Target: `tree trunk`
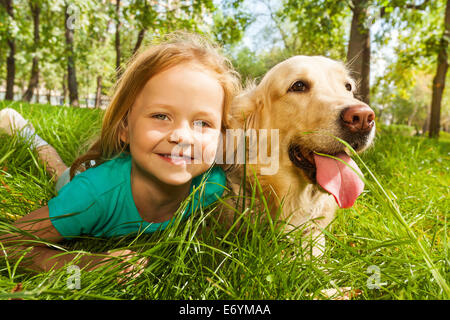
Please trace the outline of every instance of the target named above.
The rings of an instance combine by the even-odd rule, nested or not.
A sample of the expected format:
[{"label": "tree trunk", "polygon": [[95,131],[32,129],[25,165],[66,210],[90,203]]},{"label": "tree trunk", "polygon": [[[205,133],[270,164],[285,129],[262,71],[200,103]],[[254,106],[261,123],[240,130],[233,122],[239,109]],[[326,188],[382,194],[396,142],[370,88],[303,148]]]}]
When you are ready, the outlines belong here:
[{"label": "tree trunk", "polygon": [[433,80],[431,108],[430,117],[429,136],[430,138],[439,137],[440,125],[440,120],[441,106],[442,98],[445,86],[446,74],[449,66],[448,63],[448,44],[450,37],[450,0],[447,0],[446,8],[445,13],[444,28],[444,32],[440,42],[438,56],[438,60],[437,71],[435,76]]},{"label": "tree trunk", "polygon": [[33,93],[38,86],[39,84],[39,68],[38,64],[39,58],[36,56],[34,56],[32,61],[32,65],[31,74],[27,89],[23,95],[22,100],[29,102],[30,102],[33,96]]},{"label": "tree trunk", "polygon": [[51,91],[52,90],[48,89],[47,94],[47,102],[50,106],[51,104]]},{"label": "tree trunk", "polygon": [[[16,71],[15,66],[15,61],[16,47],[15,38],[10,35],[7,41],[9,48],[9,54],[7,58],[7,66],[6,85],[6,89],[5,100],[14,100],[14,93],[15,71]],[[9,16],[14,20],[14,13],[12,0],[1,0],[0,4],[1,3],[5,8]]]},{"label": "tree trunk", "polygon": [[61,105],[65,105],[66,101],[67,94],[67,90],[66,83],[68,82],[67,78],[67,74],[65,72],[63,76],[62,87],[62,101]]},{"label": "tree trunk", "polygon": [[347,55],[347,63],[349,64],[349,68],[356,80],[360,83],[357,94],[361,96],[362,101],[368,104],[370,103],[370,28],[364,25],[367,20],[367,12],[368,0],[353,0],[353,9],[352,7],[353,14],[351,26],[350,37]]},{"label": "tree trunk", "polygon": [[145,30],[144,28],[139,31],[137,40],[135,46],[133,50],[133,55],[138,51],[141,46],[145,35],[146,29]]},{"label": "tree trunk", "polygon": [[97,85],[95,101],[95,108],[99,108],[101,105],[101,99],[102,81],[102,77],[103,76],[99,75],[97,77]]},{"label": "tree trunk", "polygon": [[75,59],[74,44],[73,46],[74,38],[74,30],[73,26],[69,26],[69,21],[70,16],[68,12],[69,7],[66,2],[65,15],[65,33],[66,43],[67,61],[68,81],[69,97],[69,101],[70,105],[74,106],[79,107],[78,88],[77,80],[76,76]]},{"label": "tree trunk", "polygon": [[8,44],[10,48],[9,55],[7,59],[7,70],[6,89],[5,100],[14,100],[14,93],[15,71],[15,57],[16,49],[15,40],[13,39],[9,39]]},{"label": "tree trunk", "polygon": [[117,78],[119,78],[121,74],[121,68],[120,70],[121,64],[121,54],[120,33],[120,29],[121,25],[120,18],[120,0],[116,0],[116,20],[115,41],[116,61],[116,70]]},{"label": "tree trunk", "polygon": [[34,0],[30,0],[29,3],[33,19],[34,33],[34,50],[35,54],[32,61],[32,65],[31,74],[27,90],[24,94],[22,99],[25,101],[30,102],[32,98],[34,90],[38,86],[39,80],[39,57],[37,54],[39,46],[40,38],[39,32],[40,18],[40,10],[39,1]]},{"label": "tree trunk", "polygon": [[429,118],[427,117],[422,127],[422,135],[425,135],[428,130],[429,125],[428,121],[429,123]]},{"label": "tree trunk", "polygon": [[[410,126],[411,126],[415,116],[417,113],[419,108],[417,104],[414,104],[413,110],[411,114],[409,116],[407,121],[407,125]],[[426,106],[425,107],[426,109]]]}]

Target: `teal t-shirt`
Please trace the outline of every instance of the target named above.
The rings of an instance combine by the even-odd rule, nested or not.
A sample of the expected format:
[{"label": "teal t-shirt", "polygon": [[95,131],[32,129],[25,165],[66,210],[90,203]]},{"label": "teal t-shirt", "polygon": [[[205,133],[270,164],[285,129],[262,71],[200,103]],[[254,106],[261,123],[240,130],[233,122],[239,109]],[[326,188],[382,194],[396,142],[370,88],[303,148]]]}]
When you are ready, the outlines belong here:
[{"label": "teal t-shirt", "polygon": [[[151,233],[159,230],[163,230],[170,224],[171,220],[160,223],[151,223],[143,221],[136,207],[132,196],[130,176],[131,170],[131,155],[123,155],[106,162],[94,168],[89,169],[77,175],[59,191],[59,194],[48,202],[49,214],[53,225],[64,238],[68,239],[82,235],[89,235],[99,237],[108,237],[121,236],[138,233]],[[206,172],[192,179],[190,193],[192,198],[182,214],[185,219],[200,206],[205,207],[214,202],[221,197],[225,189],[226,180],[224,171],[219,167],[213,166]],[[204,180],[204,187],[198,188]],[[194,188],[197,188],[193,194]]]}]

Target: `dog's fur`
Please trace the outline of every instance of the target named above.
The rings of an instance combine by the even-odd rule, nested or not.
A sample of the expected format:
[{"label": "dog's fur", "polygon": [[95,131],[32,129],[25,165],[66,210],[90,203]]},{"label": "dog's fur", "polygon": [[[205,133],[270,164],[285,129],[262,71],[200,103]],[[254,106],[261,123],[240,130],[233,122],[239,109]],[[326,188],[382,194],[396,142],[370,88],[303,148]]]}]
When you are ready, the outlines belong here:
[{"label": "dog's fur", "polygon": [[[348,142],[358,152],[364,151],[373,141],[375,127],[369,134],[362,136],[348,133],[340,123],[340,114],[346,107],[365,104],[354,97],[356,86],[344,64],[324,57],[295,56],[284,61],[275,66],[266,74],[258,85],[250,84],[235,100],[230,114],[227,120],[229,127],[236,129],[268,129],[269,146],[271,140],[270,129],[279,129],[279,169],[274,175],[261,175],[261,169],[269,166],[259,163],[246,165],[247,179],[247,195],[251,194],[251,186],[255,183],[251,173],[254,171],[266,197],[271,214],[274,219],[282,201],[282,211],[278,218],[288,223],[287,230],[310,223],[307,232],[319,236],[321,228],[325,228],[333,219],[337,206],[334,197],[326,192],[315,182],[315,166],[301,168],[295,165],[290,157],[290,146],[299,146],[304,157],[313,164],[312,151],[331,154],[344,151],[350,155],[349,150],[332,136],[338,137]],[[236,164],[229,166],[225,166],[227,174],[227,184],[234,194],[238,196],[244,173],[244,164]],[[304,92],[290,92],[291,86],[299,80],[308,86]],[[320,255],[320,246],[324,244],[322,237],[315,246],[315,255]]]}]

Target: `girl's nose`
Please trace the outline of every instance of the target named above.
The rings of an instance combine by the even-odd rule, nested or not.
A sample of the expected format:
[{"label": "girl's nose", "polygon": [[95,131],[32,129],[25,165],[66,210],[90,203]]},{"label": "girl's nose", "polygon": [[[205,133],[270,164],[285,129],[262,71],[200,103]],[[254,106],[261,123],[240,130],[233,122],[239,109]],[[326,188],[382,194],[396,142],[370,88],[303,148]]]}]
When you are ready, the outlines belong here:
[{"label": "girl's nose", "polygon": [[194,132],[193,131],[188,124],[182,124],[173,130],[170,134],[169,138],[169,142],[173,142],[178,144],[182,144],[191,145],[194,143],[194,135],[193,137]]}]

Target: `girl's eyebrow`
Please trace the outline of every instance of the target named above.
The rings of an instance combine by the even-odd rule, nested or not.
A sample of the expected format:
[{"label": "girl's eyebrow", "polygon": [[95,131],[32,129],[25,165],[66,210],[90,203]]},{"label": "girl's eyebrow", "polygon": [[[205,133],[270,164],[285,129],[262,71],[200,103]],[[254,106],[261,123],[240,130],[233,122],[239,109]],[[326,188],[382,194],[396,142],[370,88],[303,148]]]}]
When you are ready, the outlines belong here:
[{"label": "girl's eyebrow", "polygon": [[173,107],[169,105],[164,103],[148,103],[150,104],[146,104],[145,109],[147,110],[151,108],[152,107],[167,107],[171,108]]},{"label": "girl's eyebrow", "polygon": [[215,118],[217,117],[216,113],[212,112],[204,111],[200,111],[196,113],[196,115],[205,116]]}]

